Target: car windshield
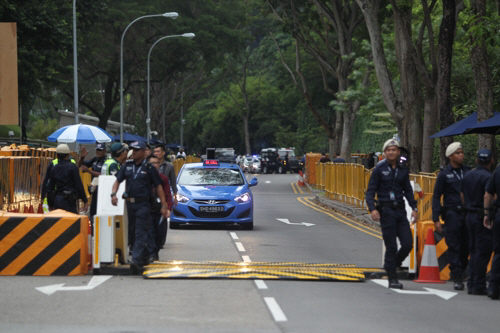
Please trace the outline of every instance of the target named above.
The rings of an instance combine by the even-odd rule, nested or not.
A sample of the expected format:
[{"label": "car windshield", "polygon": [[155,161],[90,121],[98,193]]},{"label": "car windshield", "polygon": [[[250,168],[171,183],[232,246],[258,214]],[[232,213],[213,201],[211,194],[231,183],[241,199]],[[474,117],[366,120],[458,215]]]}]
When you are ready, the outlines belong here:
[{"label": "car windshield", "polygon": [[290,158],[291,157],[295,157],[295,154],[293,150],[288,150],[284,151],[279,151],[279,153],[280,157],[284,157],[286,154],[287,152]]},{"label": "car windshield", "polygon": [[234,151],[226,150],[222,150],[220,151],[216,151],[216,156],[220,158],[221,157],[234,157]]},{"label": "car windshield", "polygon": [[244,185],[244,180],[241,174],[238,169],[222,168],[188,168],[183,170],[180,176],[179,181],[179,185],[197,185],[201,186],[205,185],[224,186],[237,186]]}]

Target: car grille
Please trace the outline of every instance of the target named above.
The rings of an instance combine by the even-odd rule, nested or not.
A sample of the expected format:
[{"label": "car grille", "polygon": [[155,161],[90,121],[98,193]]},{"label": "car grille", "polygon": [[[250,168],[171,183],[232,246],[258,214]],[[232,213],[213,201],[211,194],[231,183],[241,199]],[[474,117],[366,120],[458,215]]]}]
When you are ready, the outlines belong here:
[{"label": "car grille", "polygon": [[217,212],[213,213],[207,212],[201,212],[192,207],[189,207],[190,212],[196,217],[201,218],[225,218],[229,216],[234,210],[234,207],[229,208],[229,209],[223,212]]},{"label": "car grille", "polygon": [[193,200],[195,203],[200,204],[205,204],[203,205],[210,204],[210,205],[217,204],[225,204],[229,202],[231,200]]}]

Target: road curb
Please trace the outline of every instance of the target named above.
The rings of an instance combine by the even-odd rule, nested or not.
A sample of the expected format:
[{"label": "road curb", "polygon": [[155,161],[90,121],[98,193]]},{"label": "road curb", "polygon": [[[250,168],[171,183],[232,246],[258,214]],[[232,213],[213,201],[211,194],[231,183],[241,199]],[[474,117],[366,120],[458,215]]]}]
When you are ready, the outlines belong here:
[{"label": "road curb", "polygon": [[322,205],[326,206],[336,211],[343,213],[348,214],[361,221],[374,226],[380,227],[380,223],[372,220],[370,215],[365,210],[357,208],[358,207],[351,206],[342,202],[332,200],[322,196],[318,195],[318,193],[325,192],[321,190],[313,189],[307,182],[306,185],[311,192],[316,194],[315,197],[315,202]]}]

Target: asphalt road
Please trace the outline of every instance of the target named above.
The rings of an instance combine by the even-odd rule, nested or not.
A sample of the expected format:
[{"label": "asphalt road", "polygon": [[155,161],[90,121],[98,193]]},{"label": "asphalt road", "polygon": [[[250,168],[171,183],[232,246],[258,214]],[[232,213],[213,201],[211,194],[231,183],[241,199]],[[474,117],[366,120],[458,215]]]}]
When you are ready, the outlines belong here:
[{"label": "asphalt road", "polygon": [[[399,332],[498,332],[500,302],[491,300],[484,296],[472,296],[463,291],[455,294],[451,283],[426,285],[403,280],[405,294],[393,291],[373,281],[360,282],[290,281],[285,280],[169,279],[146,280],[138,276],[113,276],[90,290],[60,290],[48,295],[34,288],[64,283],[64,287],[86,286],[93,277],[89,275],[81,277],[0,277],[0,332],[336,332],[340,331]],[[382,243],[378,231],[360,226],[351,221],[327,215],[304,198],[312,196],[293,189],[291,183],[297,181],[297,175],[258,175],[259,185],[253,189],[255,203],[254,230],[246,231],[235,228],[169,230],[166,248],[159,253],[162,260],[205,260],[271,262],[341,263],[369,267],[381,267]],[[285,223],[277,219],[286,219],[293,224]],[[299,222],[315,224],[307,227]]]}]

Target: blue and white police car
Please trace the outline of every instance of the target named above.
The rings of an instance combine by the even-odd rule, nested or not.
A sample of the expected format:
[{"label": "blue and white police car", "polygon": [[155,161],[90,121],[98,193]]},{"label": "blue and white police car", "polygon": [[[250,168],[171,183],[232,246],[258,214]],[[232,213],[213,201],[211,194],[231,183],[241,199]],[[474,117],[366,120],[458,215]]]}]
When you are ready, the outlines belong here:
[{"label": "blue and white police car", "polygon": [[194,163],[186,164],[181,168],[177,180],[178,191],[177,195],[178,205],[174,208],[170,218],[170,229],[177,229],[183,224],[190,224],[194,225],[203,224],[236,224],[247,230],[253,230],[253,197],[250,187],[258,185],[257,177],[248,182],[240,168],[237,164],[229,163],[221,163],[217,160],[208,159],[201,163]]}]

